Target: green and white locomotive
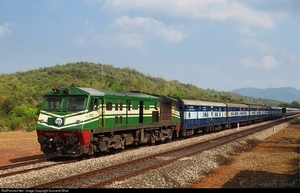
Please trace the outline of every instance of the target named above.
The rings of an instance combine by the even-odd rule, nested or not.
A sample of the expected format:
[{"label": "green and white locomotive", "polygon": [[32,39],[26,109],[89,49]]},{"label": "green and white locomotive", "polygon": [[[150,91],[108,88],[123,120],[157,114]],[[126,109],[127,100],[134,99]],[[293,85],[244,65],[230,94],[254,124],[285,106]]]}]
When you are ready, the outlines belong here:
[{"label": "green and white locomotive", "polygon": [[177,100],[169,97],[142,93],[138,92],[122,92],[79,87],[63,87],[54,89],[44,95],[43,103],[41,108],[36,130],[42,152],[49,157],[69,156],[74,157],[89,155],[99,152],[108,152],[112,150],[124,149],[128,145],[137,145],[147,143],[153,144],[170,140],[174,137],[178,137],[180,126],[180,120]]}]

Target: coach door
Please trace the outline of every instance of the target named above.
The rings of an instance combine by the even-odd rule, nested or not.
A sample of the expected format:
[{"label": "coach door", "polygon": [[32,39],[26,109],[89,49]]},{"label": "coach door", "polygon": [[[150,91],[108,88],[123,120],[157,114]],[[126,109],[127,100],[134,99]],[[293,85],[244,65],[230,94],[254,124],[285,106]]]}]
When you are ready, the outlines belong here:
[{"label": "coach door", "polygon": [[139,104],[139,123],[143,123],[144,121],[143,122],[144,113],[143,108],[144,110],[144,101],[140,101]]},{"label": "coach door", "polygon": [[94,108],[97,110],[98,114],[98,127],[104,127],[104,117],[103,98],[101,98],[95,97],[94,100]]},{"label": "coach door", "polygon": [[[89,112],[95,112],[92,114],[90,114],[94,116],[98,114],[98,127],[104,127],[104,123],[103,118],[104,118],[103,105],[103,98],[99,98],[98,96],[94,96],[96,97],[92,97],[89,105]],[[97,124],[95,119],[95,122],[93,123]]]},{"label": "coach door", "polygon": [[126,119],[125,117],[126,121],[126,124],[128,124],[128,117],[130,112],[131,106],[131,104],[129,100],[127,100],[126,103]]}]

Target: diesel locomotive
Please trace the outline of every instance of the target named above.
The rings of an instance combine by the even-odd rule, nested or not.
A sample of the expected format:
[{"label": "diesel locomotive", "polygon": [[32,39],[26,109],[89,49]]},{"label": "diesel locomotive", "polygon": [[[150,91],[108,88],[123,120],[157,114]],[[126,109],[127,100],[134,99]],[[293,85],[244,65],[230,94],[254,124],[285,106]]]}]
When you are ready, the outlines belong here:
[{"label": "diesel locomotive", "polygon": [[172,140],[174,138],[187,137],[200,132],[209,132],[216,131],[232,127],[238,124],[244,125],[266,120],[279,118],[295,114],[300,113],[300,109],[289,108],[271,107],[256,105],[226,103],[174,98],[166,96],[136,92],[126,92],[80,87],[62,87],[60,88],[55,88],[45,94],[40,112],[36,129],[38,141],[42,152],[48,157],[69,157],[88,156],[98,153],[124,149],[127,145],[155,144]]},{"label": "diesel locomotive", "polygon": [[136,145],[150,142],[153,143],[172,139],[174,134],[178,137],[180,128],[180,120],[177,101],[172,98],[164,96],[152,95],[135,92],[121,92],[105,90],[99,90],[91,88],[71,87],[66,88],[56,88],[45,94],[39,116],[36,130],[41,149],[44,154],[48,156],[71,156],[76,157],[82,155],[92,155],[96,152],[105,152],[111,150],[124,149],[126,145]]}]

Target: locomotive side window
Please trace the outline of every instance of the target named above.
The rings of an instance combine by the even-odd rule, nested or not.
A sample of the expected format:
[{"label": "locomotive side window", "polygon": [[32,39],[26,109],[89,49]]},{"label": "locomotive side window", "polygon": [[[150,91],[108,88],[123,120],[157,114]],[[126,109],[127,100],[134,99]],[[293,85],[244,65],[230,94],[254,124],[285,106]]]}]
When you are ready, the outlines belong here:
[{"label": "locomotive side window", "polygon": [[62,102],[62,97],[58,97],[54,96],[56,97],[47,97],[45,98],[44,109],[47,110],[59,110],[61,106]]},{"label": "locomotive side window", "polygon": [[97,98],[95,98],[94,101],[94,108],[97,109],[100,107],[98,106],[99,104],[99,99]]},{"label": "locomotive side window", "polygon": [[106,105],[106,110],[110,110],[111,112],[112,108],[112,102],[107,102]]},{"label": "locomotive side window", "polygon": [[94,106],[93,103],[93,101],[91,101],[89,105],[89,111],[92,111]]},{"label": "locomotive side window", "polygon": [[67,110],[83,110],[85,102],[85,97],[69,97],[67,101],[66,111]]},{"label": "locomotive side window", "polygon": [[97,110],[99,108],[98,104],[99,106],[99,99],[97,98],[92,97],[89,107],[89,111]]}]

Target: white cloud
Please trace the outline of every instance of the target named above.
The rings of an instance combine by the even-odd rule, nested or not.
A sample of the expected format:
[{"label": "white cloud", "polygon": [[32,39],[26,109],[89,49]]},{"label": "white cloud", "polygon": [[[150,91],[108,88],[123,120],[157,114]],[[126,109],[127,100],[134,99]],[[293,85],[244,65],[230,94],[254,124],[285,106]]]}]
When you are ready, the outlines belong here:
[{"label": "white cloud", "polygon": [[276,51],[267,44],[256,41],[258,40],[252,39],[240,39],[239,41],[242,46],[242,47],[246,48],[250,48],[254,49],[258,51],[258,53],[265,54],[269,53],[273,53]]},{"label": "white cloud", "polygon": [[249,27],[243,26],[244,27],[239,27],[237,28],[238,32],[242,35],[249,36],[256,36],[257,34],[249,29]]},{"label": "white cloud", "polygon": [[113,44],[115,45],[119,45],[123,47],[124,48],[138,48],[142,47],[143,43],[143,41],[142,37],[138,34],[133,33],[129,34],[123,33],[117,33],[119,34],[115,34],[112,40]]},{"label": "white cloud", "polygon": [[120,48],[141,48],[143,45],[143,39],[140,35],[133,33],[116,33],[106,34],[99,32],[90,32],[92,33],[87,33],[83,35],[79,35],[74,38],[74,44],[79,46],[86,47],[94,47],[111,48],[115,47]]},{"label": "white cloud", "polygon": [[249,6],[244,5],[238,1],[216,0],[184,0],[186,1],[178,0],[114,0],[104,1],[103,9],[108,10],[112,12],[120,13],[137,12],[141,14],[145,13],[149,14],[153,13],[167,16],[168,17],[177,17],[181,18],[197,20],[202,19],[206,19],[222,21],[233,21],[239,24],[263,27],[264,28],[269,28],[274,26],[274,23],[272,19],[272,15],[262,12],[251,9]]},{"label": "white cloud", "polygon": [[118,28],[121,30],[127,31],[131,33],[133,32],[138,33],[149,33],[154,35],[168,42],[179,42],[183,40],[186,36],[184,33],[174,27],[165,25],[161,22],[158,21],[151,18],[137,17],[132,19],[126,16],[125,16],[115,20],[111,25],[111,27]]},{"label": "white cloud", "polygon": [[[293,65],[299,65],[300,63],[300,58],[295,55],[288,50],[284,48],[279,48],[275,46],[271,46],[265,43],[258,42],[257,40],[253,39],[240,39],[239,41],[242,47],[252,49],[259,53],[257,54],[266,55],[276,55],[278,59],[279,58],[281,62],[279,63],[283,63]],[[248,61],[249,59],[245,60]],[[251,66],[253,65],[248,65]]]},{"label": "white cloud", "polygon": [[272,56],[270,55],[263,57],[260,61],[261,67],[264,69],[272,69],[276,67],[277,63],[276,59]]},{"label": "white cloud", "polygon": [[137,17],[132,19],[126,16],[122,17],[114,20],[104,33],[98,30],[93,28],[86,30],[85,34],[76,36],[74,40],[74,44],[82,46],[100,46],[108,48],[116,46],[116,47],[129,48],[142,48],[144,43],[145,36],[148,34],[153,35],[167,42],[176,43],[181,42],[186,36],[184,33],[177,29],[179,27],[167,26],[162,23],[151,18]]},{"label": "white cloud", "polygon": [[244,66],[251,68],[260,69],[272,69],[276,67],[278,62],[276,60],[273,56],[269,55],[264,57],[258,61],[254,61],[254,59],[253,57],[249,58],[244,58],[240,60],[240,63]]},{"label": "white cloud", "polygon": [[9,26],[13,26],[9,23],[7,23],[3,26],[0,26],[0,38],[7,36],[6,35],[11,33],[11,29],[10,31]]},{"label": "white cloud", "polygon": [[300,63],[300,58],[296,56],[292,53],[286,49],[284,48],[283,48],[279,50],[280,55],[281,55],[289,60],[291,65],[298,65],[299,67]]},{"label": "white cloud", "polygon": [[271,17],[271,15],[266,13],[253,10],[246,6],[238,2],[232,1],[231,2],[227,1],[221,1],[221,4],[214,4],[212,10],[211,18],[223,21],[224,20],[229,20],[237,22],[237,23],[245,25],[246,24],[252,26],[257,26],[265,28],[270,28],[274,26],[274,23]]}]

